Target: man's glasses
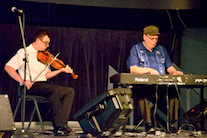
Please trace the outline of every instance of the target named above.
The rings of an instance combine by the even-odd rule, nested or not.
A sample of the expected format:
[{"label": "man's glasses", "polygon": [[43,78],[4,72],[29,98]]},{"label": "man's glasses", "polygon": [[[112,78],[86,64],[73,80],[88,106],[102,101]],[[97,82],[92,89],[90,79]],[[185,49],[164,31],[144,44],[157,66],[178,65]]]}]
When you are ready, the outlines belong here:
[{"label": "man's glasses", "polygon": [[149,36],[146,34],[146,35],[150,40],[154,40],[158,41],[158,38],[160,37],[156,38],[153,38]]},{"label": "man's glasses", "polygon": [[40,39],[46,46],[49,46],[49,42],[45,42]]}]

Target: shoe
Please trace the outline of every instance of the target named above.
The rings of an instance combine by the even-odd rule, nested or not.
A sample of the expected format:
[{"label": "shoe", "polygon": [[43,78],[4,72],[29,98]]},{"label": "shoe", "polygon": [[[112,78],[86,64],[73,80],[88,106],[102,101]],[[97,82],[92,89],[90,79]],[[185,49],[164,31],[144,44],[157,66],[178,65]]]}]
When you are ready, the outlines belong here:
[{"label": "shoe", "polygon": [[67,125],[65,125],[64,128],[66,128],[66,129],[69,133],[74,131]]},{"label": "shoe", "polygon": [[145,130],[147,134],[155,134],[155,130],[152,125],[151,123],[146,123],[145,126]]},{"label": "shoe", "polygon": [[169,127],[169,131],[172,133],[177,133],[179,131],[173,126],[175,125],[170,125]]},{"label": "shoe", "polygon": [[65,127],[56,127],[53,132],[54,132],[54,135],[57,136],[69,136],[69,133]]}]

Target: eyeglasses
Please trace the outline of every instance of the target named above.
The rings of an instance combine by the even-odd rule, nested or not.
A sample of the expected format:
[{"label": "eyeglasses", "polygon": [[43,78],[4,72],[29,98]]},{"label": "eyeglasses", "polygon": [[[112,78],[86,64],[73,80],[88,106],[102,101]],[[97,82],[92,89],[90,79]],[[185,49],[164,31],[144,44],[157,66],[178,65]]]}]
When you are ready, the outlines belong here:
[{"label": "eyeglasses", "polygon": [[150,40],[154,40],[158,41],[159,36],[158,38],[154,38],[150,37],[146,34],[146,35]]},{"label": "eyeglasses", "polygon": [[40,39],[46,46],[49,46],[49,42],[45,42]]}]

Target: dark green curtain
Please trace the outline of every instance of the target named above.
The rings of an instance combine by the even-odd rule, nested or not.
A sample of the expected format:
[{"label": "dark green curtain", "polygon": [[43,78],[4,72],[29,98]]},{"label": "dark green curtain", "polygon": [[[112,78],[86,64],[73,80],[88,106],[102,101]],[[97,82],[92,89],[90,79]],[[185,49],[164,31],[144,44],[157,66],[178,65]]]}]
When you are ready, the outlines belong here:
[{"label": "dark green curtain", "polygon": [[[73,87],[75,89],[76,93],[72,110],[70,120],[73,120],[73,115],[79,110],[91,101],[97,98],[98,96],[107,91],[108,79],[108,66],[110,65],[116,70],[120,73],[123,72],[127,72],[126,65],[126,60],[129,54],[131,47],[142,40],[142,32],[140,31],[115,30],[101,29],[77,28],[64,27],[46,26],[42,26],[28,25],[25,29],[25,36],[27,45],[34,41],[33,40],[36,31],[41,28],[47,29],[51,34],[51,38],[50,51],[54,56],[60,51],[58,58],[62,60],[65,64],[69,64],[73,68],[75,73],[79,75],[79,79],[75,80],[68,74],[61,74],[50,80],[51,83],[61,85]],[[0,64],[1,68],[0,73],[1,78],[0,83],[0,93],[6,93],[9,95],[11,104],[13,111],[16,105],[18,99],[17,88],[17,82],[10,78],[7,74],[3,69],[5,64],[15,53],[22,45],[22,41],[18,24],[0,24]],[[159,43],[164,45],[168,51],[172,48],[173,37],[175,31],[169,30],[171,31],[164,32],[161,36]],[[180,49],[179,43],[176,41],[174,46],[178,49]],[[180,58],[178,58],[172,62],[179,63]],[[27,110],[32,105],[27,105]],[[179,40],[177,37],[176,40]],[[27,120],[27,114],[26,117]]]}]

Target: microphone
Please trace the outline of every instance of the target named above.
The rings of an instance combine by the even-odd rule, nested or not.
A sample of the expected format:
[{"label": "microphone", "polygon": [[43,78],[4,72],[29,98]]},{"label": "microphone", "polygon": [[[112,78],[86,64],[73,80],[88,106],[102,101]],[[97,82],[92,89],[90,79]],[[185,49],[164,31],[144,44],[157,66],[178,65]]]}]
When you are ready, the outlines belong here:
[{"label": "microphone", "polygon": [[23,10],[19,9],[15,8],[17,7],[12,7],[11,10],[13,12],[23,13]]}]

